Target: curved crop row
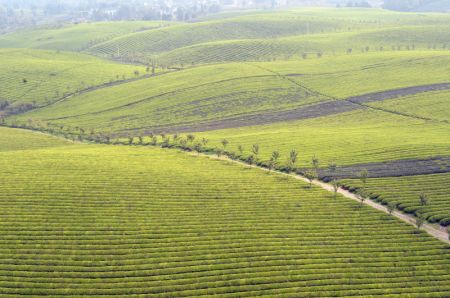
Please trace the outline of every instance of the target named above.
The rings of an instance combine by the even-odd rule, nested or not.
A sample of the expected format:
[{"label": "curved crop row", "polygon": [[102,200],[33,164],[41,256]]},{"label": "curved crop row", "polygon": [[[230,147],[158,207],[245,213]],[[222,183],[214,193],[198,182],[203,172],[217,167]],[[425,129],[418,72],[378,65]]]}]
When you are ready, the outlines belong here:
[{"label": "curved crop row", "polygon": [[63,149],[53,148],[16,152],[2,152],[0,161],[2,188],[0,195],[0,229],[1,233],[0,292],[4,295],[53,295],[62,296],[95,295],[222,296],[297,295],[331,296],[404,295],[419,296],[425,293],[439,297],[450,293],[447,246],[388,216],[340,197],[336,199],[318,188],[308,188],[304,183],[227,163],[160,149],[96,145],[73,145]]}]

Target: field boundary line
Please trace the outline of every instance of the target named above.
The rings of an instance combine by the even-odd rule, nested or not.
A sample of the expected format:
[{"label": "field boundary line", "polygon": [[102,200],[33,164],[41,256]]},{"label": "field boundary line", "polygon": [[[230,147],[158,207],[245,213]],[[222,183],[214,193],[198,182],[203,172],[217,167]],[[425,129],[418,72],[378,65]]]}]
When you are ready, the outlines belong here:
[{"label": "field boundary line", "polygon": [[[286,177],[290,177],[308,184],[311,182],[307,178],[299,174],[285,173],[274,169],[270,170],[264,167],[249,164],[239,160],[234,160],[226,156],[217,157],[211,154],[190,152],[184,150],[178,149],[179,152],[184,152],[191,156],[208,158],[214,160],[223,161],[240,165],[244,167],[258,169],[268,173],[272,173]],[[424,231],[436,239],[447,244],[450,244],[450,237],[446,227],[435,225],[426,222],[418,229]],[[340,186],[337,192],[344,197],[371,207],[388,215],[389,211],[387,207],[374,201],[367,196],[363,202],[361,202],[357,195],[341,187]],[[394,210],[391,215],[404,222],[415,227],[417,217],[415,216],[404,213],[398,210]],[[310,183],[329,192],[334,193],[334,189],[332,185],[328,183],[315,179]],[[33,130],[21,128],[24,130],[62,139],[69,141],[69,142],[82,144],[95,145],[95,143],[90,143],[71,141],[66,138],[43,132],[37,132]],[[156,147],[161,148],[158,146],[149,146],[152,147]],[[107,146],[116,146],[114,145],[104,145]],[[121,145],[125,147],[129,145]]]},{"label": "field boundary line", "polygon": [[[396,115],[415,119],[427,121],[435,121],[443,123],[448,123],[447,121],[443,121],[431,118],[419,116],[412,114],[401,112],[379,107],[375,107],[370,105],[363,102],[359,102],[353,99],[353,97],[343,98],[342,99],[322,93],[316,90],[313,90],[290,78],[289,76],[259,65],[247,63],[248,65],[252,65],[257,68],[270,72],[306,90],[333,100],[338,101],[345,101],[349,103],[354,104],[362,108],[366,108],[393,114]],[[411,88],[406,86],[405,88],[391,89],[392,90],[397,90]],[[440,85],[438,84],[431,84],[427,85],[419,85],[422,86],[427,86]],[[413,94],[425,93],[430,91],[422,91]],[[376,101],[381,101],[388,100],[394,98],[385,98],[387,99],[378,100]],[[374,94],[372,93],[367,93],[366,95]],[[440,90],[449,90],[450,88],[446,89]],[[440,83],[443,84],[450,84],[448,83]]]},{"label": "field boundary line", "polygon": [[[304,176],[297,174],[290,174],[275,170],[271,170],[257,165],[251,165],[241,161],[231,159],[225,156],[217,157],[213,155],[202,153],[199,154],[195,153],[190,153],[190,155],[197,156],[201,156],[216,160],[226,161],[232,163],[261,170],[266,172],[293,178],[309,184],[309,180]],[[436,239],[448,244],[450,244],[449,234],[447,232],[445,227],[431,224],[429,223],[424,223],[420,229]],[[394,210],[391,215],[410,225],[415,226],[416,221],[416,217],[397,210]],[[389,214],[388,207],[376,202],[369,198],[365,198],[367,199],[362,203],[386,214]],[[344,197],[361,203],[361,200],[353,193],[340,187],[337,192]],[[317,180],[313,180],[312,184],[329,192],[334,192],[333,185]]]}]

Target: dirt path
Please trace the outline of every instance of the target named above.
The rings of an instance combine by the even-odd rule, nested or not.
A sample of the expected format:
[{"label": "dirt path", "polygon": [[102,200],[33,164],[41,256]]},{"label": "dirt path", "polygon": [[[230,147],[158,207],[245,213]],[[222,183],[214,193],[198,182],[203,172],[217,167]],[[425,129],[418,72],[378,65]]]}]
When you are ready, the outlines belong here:
[{"label": "dirt path", "polygon": [[[447,244],[450,244],[449,237],[445,227],[440,226],[427,223],[424,223],[421,228],[421,229],[433,237]],[[226,161],[249,167],[256,168],[268,172],[269,170],[265,168],[254,165],[249,165],[243,162],[239,161],[232,160],[226,157],[218,157],[211,155],[204,154],[200,154],[200,156],[204,156],[213,159]],[[416,217],[408,214],[403,213],[399,211],[394,211],[392,215],[406,223],[415,226]],[[385,213],[389,214],[387,207],[383,205],[373,201],[368,198],[362,203],[366,205]],[[356,195],[344,189],[340,188],[338,191],[338,193],[347,198],[359,202],[361,202]],[[302,176],[295,174],[289,174],[277,171],[272,171],[272,173],[277,173],[275,174],[291,177],[295,179],[300,180],[309,184],[309,180]],[[333,186],[330,184],[316,180],[312,184],[330,192],[334,192]]]}]

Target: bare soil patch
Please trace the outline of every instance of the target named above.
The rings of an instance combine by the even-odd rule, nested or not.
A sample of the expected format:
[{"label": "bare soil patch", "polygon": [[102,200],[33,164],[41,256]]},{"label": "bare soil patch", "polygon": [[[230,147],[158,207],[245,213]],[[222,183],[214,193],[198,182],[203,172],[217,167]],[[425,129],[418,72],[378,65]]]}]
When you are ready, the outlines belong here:
[{"label": "bare soil patch", "polygon": [[333,100],[309,106],[294,109],[287,111],[275,111],[262,113],[255,115],[244,115],[237,117],[232,117],[225,119],[207,121],[200,123],[182,123],[171,126],[165,125],[139,128],[147,132],[157,133],[166,132],[166,133],[177,132],[181,133],[186,132],[198,132],[240,127],[261,125],[279,122],[299,120],[322,117],[335,114],[347,112],[359,109],[365,109],[370,108],[363,105],[366,103],[398,98],[410,95],[427,92],[443,90],[450,90],[450,83],[442,83],[438,84],[408,87],[404,88],[371,93],[340,100]]}]

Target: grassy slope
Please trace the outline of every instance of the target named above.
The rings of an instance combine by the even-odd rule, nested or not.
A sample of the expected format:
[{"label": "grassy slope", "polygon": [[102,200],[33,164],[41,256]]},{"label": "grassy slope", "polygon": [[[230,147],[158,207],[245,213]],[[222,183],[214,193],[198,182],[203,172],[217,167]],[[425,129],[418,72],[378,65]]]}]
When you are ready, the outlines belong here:
[{"label": "grassy slope", "polygon": [[199,137],[207,137],[213,145],[220,147],[220,140],[225,139],[230,141],[229,149],[236,151],[237,145],[243,145],[246,150],[245,154],[250,154],[251,144],[259,144],[261,149],[260,158],[267,161],[273,151],[278,149],[281,153],[283,162],[287,159],[289,151],[295,148],[299,153],[299,166],[304,167],[310,165],[311,158],[315,155],[321,160],[322,166],[327,166],[330,162],[334,161],[341,165],[402,159],[446,155],[450,155],[450,140],[448,136],[448,125],[399,116],[379,111],[362,110],[353,112],[307,120],[261,126],[206,132],[195,134]]},{"label": "grassy slope", "polygon": [[[30,118],[73,126],[82,126],[115,132],[126,130],[141,129],[151,130],[152,127],[203,121],[211,119],[222,119],[233,116],[247,114],[254,114],[269,110],[282,110],[324,100],[323,96],[307,96],[299,84],[329,96],[343,97],[395,88],[450,81],[448,76],[450,55],[446,53],[409,52],[411,53],[369,53],[350,57],[344,56],[284,62],[233,64],[228,64],[199,67],[97,91],[73,97],[63,102],[20,116],[21,121]],[[292,74],[301,75],[285,77]]]},{"label": "grassy slope", "polygon": [[[440,222],[444,225],[450,225],[450,201],[448,195],[448,191],[450,188],[450,174],[441,174],[417,176],[405,177],[368,179],[366,189],[373,194],[379,195],[378,200],[386,204],[391,203],[395,204],[398,208],[404,211],[416,214],[422,214],[428,220],[432,222]],[[343,183],[351,187],[361,187],[362,183],[357,180],[344,180]],[[423,192],[428,196],[429,201],[426,206],[421,206],[419,196]]]},{"label": "grassy slope", "polygon": [[450,106],[449,101],[450,95],[450,91],[437,91],[435,92],[429,92],[424,94],[420,94],[412,96],[408,96],[400,99],[387,100],[380,102],[370,103],[370,106],[379,107],[381,108],[404,113],[409,113],[416,116],[437,120],[437,121],[450,122]]},{"label": "grassy slope", "polygon": [[250,61],[285,60],[294,57],[303,57],[306,53],[306,57],[314,57],[319,53],[325,56],[334,55],[342,55],[350,48],[357,54],[368,47],[368,51],[391,51],[419,49],[446,49],[450,40],[450,26],[403,26],[401,27],[361,30],[350,32],[325,33],[284,37],[273,39],[245,39],[202,43],[175,49],[158,55],[159,62],[168,65],[184,65],[236,61]]},{"label": "grassy slope", "polygon": [[185,24],[149,31],[132,34],[120,37],[92,47],[89,52],[96,54],[109,56],[116,55],[119,48],[121,56],[125,56],[132,57],[138,55],[152,55],[200,43],[224,40],[264,38],[269,38],[318,32],[347,30],[349,25],[358,27],[365,26],[351,20],[348,22],[343,21],[340,23],[336,20],[325,18],[322,19],[300,14],[288,13],[279,13],[237,17],[231,19],[202,22],[190,24]]},{"label": "grassy slope", "polygon": [[128,21],[126,22],[111,22],[85,23],[73,25],[66,25],[61,27],[51,28],[28,29],[0,36],[0,47],[5,48],[32,48],[53,50],[78,51],[91,47],[98,43],[104,42],[113,38],[124,35],[143,30],[147,30],[161,26],[161,22],[133,21],[135,22]]},{"label": "grassy slope", "polygon": [[0,127],[0,152],[8,151],[29,150],[37,149],[58,147],[71,145],[71,143],[65,140],[58,138],[38,133],[35,133],[24,130],[5,128],[7,127]]},{"label": "grassy slope", "polygon": [[[99,59],[88,55],[65,52],[46,51],[42,50],[8,49],[0,49],[0,83],[2,87],[0,90],[0,99],[6,100],[11,103],[30,103],[35,102],[38,106],[47,104],[53,102],[68,93],[73,93],[79,90],[98,85],[127,78],[135,77],[134,71],[138,69],[142,75],[145,71],[144,67],[119,64]],[[24,78],[28,81],[26,83],[22,82]]]},{"label": "grassy slope", "polygon": [[263,172],[204,158],[191,157],[183,153],[158,149],[104,146],[74,145],[63,149],[53,148],[32,151],[0,152],[0,178],[2,185],[0,196],[0,230],[2,235],[0,250],[5,261],[0,264],[1,294],[66,295],[165,295],[169,296],[230,295],[306,296],[383,295],[393,294],[419,298],[425,295],[447,296],[450,292],[448,247],[423,233],[415,234],[412,227],[368,207],[358,208],[358,203],[339,197],[334,201],[331,195],[318,188],[309,189],[300,181],[281,179]]},{"label": "grassy slope", "polygon": [[284,75],[293,74],[307,74],[303,76],[297,76],[290,78],[300,84],[327,95],[339,98],[344,98],[374,92],[411,86],[431,84],[450,81],[450,55],[447,51],[437,52],[412,52],[380,53],[371,53],[331,57],[301,61],[294,63],[290,61],[284,61],[256,64]]},{"label": "grassy slope", "polygon": [[379,10],[349,9],[303,9],[268,13],[251,13],[187,24],[122,36],[93,47],[88,52],[99,55],[130,60],[148,61],[156,57],[162,65],[174,65],[234,61],[251,61],[278,58],[284,59],[290,56],[309,52],[342,53],[350,47],[357,51],[368,46],[372,49],[382,46],[386,49],[400,46],[404,49],[413,45],[417,48],[432,46],[440,48],[449,42],[448,25],[450,18],[446,15],[432,15],[406,14]]}]

